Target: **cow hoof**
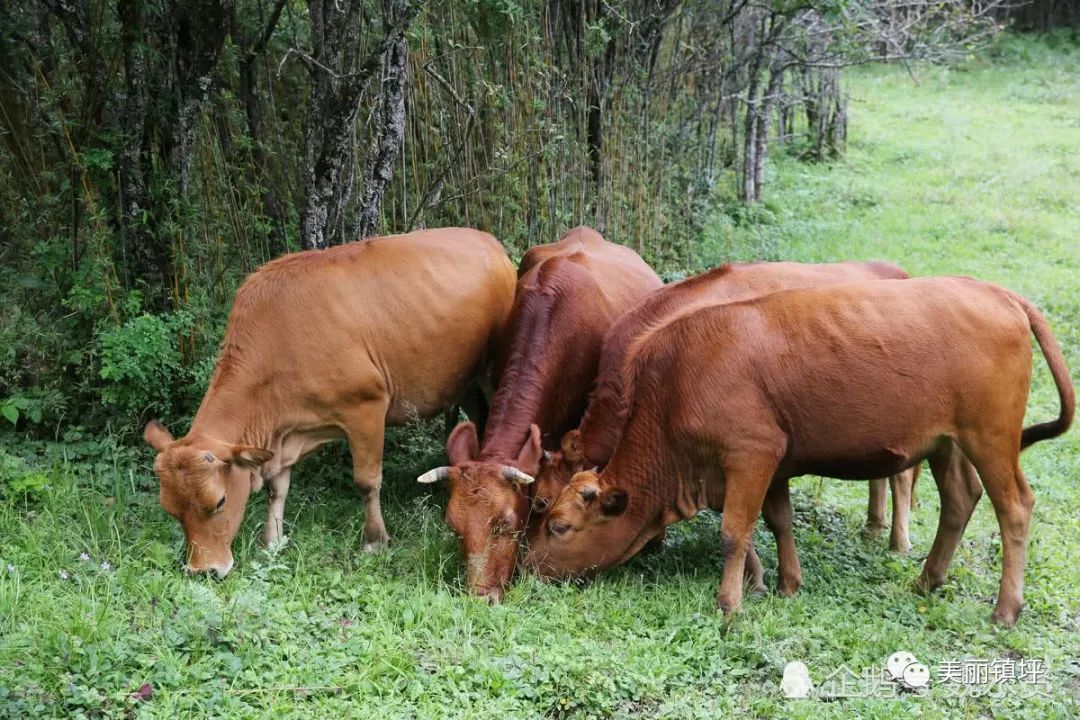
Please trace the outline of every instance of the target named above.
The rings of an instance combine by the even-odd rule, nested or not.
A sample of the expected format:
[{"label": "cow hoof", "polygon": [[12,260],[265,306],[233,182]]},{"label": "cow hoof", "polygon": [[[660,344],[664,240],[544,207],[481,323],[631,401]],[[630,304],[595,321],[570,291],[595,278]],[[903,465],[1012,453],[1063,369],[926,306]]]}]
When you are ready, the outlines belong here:
[{"label": "cow hoof", "polygon": [[785,598],[790,597],[798,593],[801,588],[802,584],[801,582],[789,583],[785,583],[781,582],[778,586],[777,591],[778,595]]},{"label": "cow hoof", "polygon": [[995,609],[991,617],[991,622],[1006,628],[1014,627],[1020,614],[1022,606],[1015,608],[1003,608],[999,607]]},{"label": "cow hoof", "polygon": [[387,546],[390,538],[385,538],[377,540],[366,542],[363,544],[362,548],[365,553],[374,554],[381,553]]},{"label": "cow hoof", "polygon": [[928,595],[944,585],[944,578],[936,578],[932,579],[924,572],[917,578],[913,584],[913,591],[919,594]]},{"label": "cow hoof", "polygon": [[862,532],[863,536],[870,539],[877,539],[881,537],[888,528],[887,525],[869,522],[863,527]]},{"label": "cow hoof", "polygon": [[911,549],[912,545],[907,539],[903,541],[890,541],[890,551],[902,555],[906,555]]},{"label": "cow hoof", "polygon": [[718,593],[716,600],[716,608],[723,613],[726,618],[732,617],[739,608],[741,603],[741,598],[737,599],[733,599],[722,593]]}]

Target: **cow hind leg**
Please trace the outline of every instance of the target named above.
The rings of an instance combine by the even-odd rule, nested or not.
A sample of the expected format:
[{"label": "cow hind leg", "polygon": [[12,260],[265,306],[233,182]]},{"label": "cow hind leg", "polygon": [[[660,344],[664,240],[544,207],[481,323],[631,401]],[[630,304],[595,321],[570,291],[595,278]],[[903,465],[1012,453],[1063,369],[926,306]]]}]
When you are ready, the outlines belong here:
[{"label": "cow hind leg", "polygon": [[380,495],[382,476],[382,460],[387,404],[385,400],[365,402],[352,411],[343,425],[353,459],[354,480],[365,500],[365,520],[363,532],[363,551],[376,553],[386,547],[389,539],[381,512]]},{"label": "cow hind leg", "polygon": [[267,490],[269,498],[267,521],[263,529],[262,538],[264,544],[269,546],[280,541],[284,538],[283,521],[285,502],[290,487],[291,469],[285,468],[267,481]]},{"label": "cow hind leg", "polygon": [[762,509],[764,499],[779,461],[774,457],[755,456],[744,457],[738,462],[725,463],[724,477],[726,487],[721,532],[722,551],[724,559],[723,577],[717,594],[717,607],[727,614],[736,611],[742,603],[744,572],[755,522]]},{"label": "cow hind leg", "polygon": [[867,520],[864,529],[865,535],[876,538],[880,536],[886,528],[885,517],[887,500],[886,499],[886,479],[874,479],[869,481]]},{"label": "cow hind leg", "polygon": [[1014,625],[1024,605],[1023,590],[1029,527],[1035,501],[1034,496],[1019,465],[1019,447],[1013,448],[1011,452],[1001,452],[998,448],[1006,444],[1001,442],[996,446],[984,445],[968,455],[977,470],[993,505],[998,522],[1002,541],[1002,571],[997,601],[991,621],[1010,627]]},{"label": "cow hind leg", "polygon": [[778,570],[778,593],[784,597],[792,596],[800,589],[803,583],[801,569],[793,534],[792,510],[790,501],[789,484],[787,479],[775,481],[768,490],[763,507],[763,515],[766,523],[774,535],[777,546]]},{"label": "cow hind leg", "polygon": [[915,472],[913,467],[889,478],[892,500],[892,524],[890,534],[890,550],[900,553],[907,553],[911,547],[909,532],[909,520]]},{"label": "cow hind leg", "polygon": [[945,581],[948,568],[972,513],[982,494],[982,487],[976,472],[953,442],[945,441],[927,458],[940,496],[940,512],[937,532],[920,577],[916,582],[917,591],[929,592],[941,586]]}]

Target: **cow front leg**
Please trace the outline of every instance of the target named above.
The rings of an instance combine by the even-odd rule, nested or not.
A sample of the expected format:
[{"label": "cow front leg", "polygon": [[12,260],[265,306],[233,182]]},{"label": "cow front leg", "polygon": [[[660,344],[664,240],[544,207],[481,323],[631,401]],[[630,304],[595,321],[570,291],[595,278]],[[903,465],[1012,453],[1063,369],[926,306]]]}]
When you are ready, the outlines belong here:
[{"label": "cow front leg", "polygon": [[270,546],[284,539],[283,521],[285,504],[290,485],[291,469],[287,467],[267,481],[267,491],[269,499],[268,508],[268,517],[263,529],[262,540],[266,546]]},{"label": "cow front leg", "polygon": [[761,512],[764,499],[776,469],[777,459],[770,457],[745,457],[733,458],[724,463],[725,491],[723,516],[721,524],[721,540],[724,563],[722,580],[717,595],[717,607],[727,615],[735,611],[742,605],[744,573],[754,525]]},{"label": "cow front leg", "polygon": [[378,552],[385,548],[389,539],[381,512],[380,495],[382,476],[382,459],[385,429],[385,420],[388,402],[384,400],[364,402],[350,414],[344,428],[353,460],[354,481],[364,498],[365,506],[365,519],[363,533],[363,551],[368,552]]}]

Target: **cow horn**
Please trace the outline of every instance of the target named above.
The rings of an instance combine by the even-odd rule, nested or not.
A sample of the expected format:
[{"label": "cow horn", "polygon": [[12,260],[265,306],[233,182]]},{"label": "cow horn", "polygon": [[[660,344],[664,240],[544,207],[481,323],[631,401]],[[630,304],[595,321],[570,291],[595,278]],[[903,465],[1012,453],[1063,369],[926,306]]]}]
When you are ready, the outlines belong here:
[{"label": "cow horn", "polygon": [[521,485],[533,483],[535,478],[514,468],[505,465],[502,469],[502,475],[507,480]]},{"label": "cow horn", "polygon": [[420,483],[429,484],[449,480],[451,467],[444,466],[429,471],[417,477],[417,481]]}]

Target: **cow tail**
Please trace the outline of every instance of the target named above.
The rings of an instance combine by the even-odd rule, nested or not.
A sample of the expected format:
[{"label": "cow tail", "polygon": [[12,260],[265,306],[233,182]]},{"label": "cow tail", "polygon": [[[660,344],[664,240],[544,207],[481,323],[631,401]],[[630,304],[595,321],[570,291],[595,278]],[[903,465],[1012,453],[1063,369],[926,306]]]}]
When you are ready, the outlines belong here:
[{"label": "cow tail", "polygon": [[1021,437],[1021,450],[1035,443],[1056,437],[1067,431],[1073,420],[1075,408],[1075,390],[1064,360],[1063,354],[1044,317],[1030,301],[1019,296],[1015,296],[1026,314],[1032,331],[1041,349],[1058,391],[1060,406],[1060,413],[1057,419],[1049,422],[1039,423],[1023,429]]}]

